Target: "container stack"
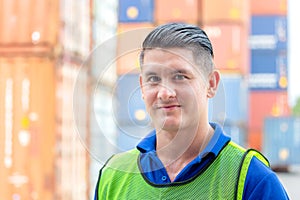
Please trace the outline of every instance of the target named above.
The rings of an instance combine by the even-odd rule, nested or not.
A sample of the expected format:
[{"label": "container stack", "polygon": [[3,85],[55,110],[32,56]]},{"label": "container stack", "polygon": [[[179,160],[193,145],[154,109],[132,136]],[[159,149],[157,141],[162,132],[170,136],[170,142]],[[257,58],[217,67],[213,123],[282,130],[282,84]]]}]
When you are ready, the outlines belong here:
[{"label": "container stack", "polygon": [[141,44],[145,37],[154,28],[154,0],[133,0],[129,1],[119,0],[118,17],[118,26],[117,49],[116,63],[117,69],[117,83],[114,92],[116,99],[115,108],[115,112],[117,127],[117,144],[120,151],[127,150],[133,148],[139,140],[147,134],[150,130],[150,124],[141,95],[141,91],[139,85],[139,55]]},{"label": "container stack", "polygon": [[288,117],[266,117],[264,121],[264,126],[263,130],[264,132],[264,136],[262,150],[264,154],[268,159],[272,167],[277,168],[281,168],[286,167],[297,164],[300,164],[300,158],[299,154],[300,150],[300,117],[294,117],[290,116]]},{"label": "container stack", "polygon": [[84,66],[83,64],[91,49],[91,6],[89,0],[76,1],[68,0],[60,0],[60,43],[56,68],[56,82],[57,86],[56,99],[57,104],[56,107],[57,137],[57,148],[56,155],[57,161],[55,166],[56,172],[56,199],[87,199],[88,193],[88,166],[89,162],[88,152],[85,148],[87,145],[89,118],[89,106],[88,73],[89,71],[88,66]]},{"label": "container stack", "polygon": [[[135,98],[135,93],[140,93],[139,89],[138,76],[139,69],[138,62],[139,49],[142,41],[147,33],[155,26],[170,22],[182,22],[197,25],[203,28],[207,33],[210,38],[214,48],[215,56],[214,60],[217,68],[221,70],[222,74],[221,88],[219,94],[210,103],[210,118],[223,124],[228,133],[233,132],[232,138],[239,143],[244,144],[246,132],[248,88],[246,77],[249,71],[249,61],[248,36],[250,25],[250,12],[249,1],[226,0],[221,2],[219,1],[205,0],[201,1],[193,0],[183,0],[179,1],[165,0],[143,0],[125,1],[119,0],[119,32],[120,34],[117,46],[118,50],[117,71],[119,78],[119,85],[120,89],[117,90],[117,98],[121,106],[119,110],[118,116],[120,116],[119,122],[121,129],[120,141],[124,143],[124,149],[132,148],[144,133],[142,130],[132,128],[138,123],[134,120],[138,120],[144,130],[145,126],[150,129],[149,118],[144,109],[140,107],[142,99],[138,98],[134,105],[129,104],[131,98]],[[126,86],[120,85],[130,85],[131,91],[126,90]],[[137,115],[142,116],[142,120],[132,117]],[[124,90],[127,91],[127,97],[123,96]],[[139,134],[133,134],[134,130],[138,130]],[[129,143],[126,138],[134,138]],[[129,112],[138,113],[140,114],[133,114]]]},{"label": "container stack", "polygon": [[215,55],[214,60],[216,68],[220,70],[222,75],[219,90],[217,96],[211,100],[211,117],[213,121],[217,121],[223,125],[226,132],[231,135],[233,141],[245,146],[246,140],[245,142],[247,131],[247,106],[248,92],[247,77],[249,70],[249,63],[248,34],[250,26],[250,6],[248,0],[243,1],[231,0],[222,1],[212,0],[203,0],[201,7],[201,16],[200,20],[201,25],[208,35],[213,45]]},{"label": "container stack", "polygon": [[27,0],[23,1],[7,0],[0,0],[0,6],[0,91],[0,164],[0,199],[55,199],[54,191],[55,173],[54,168],[55,164],[55,69],[55,65],[54,50],[57,43],[58,21],[58,1],[35,1]]},{"label": "container stack", "polygon": [[116,47],[117,41],[116,37],[117,23],[117,12],[118,0],[102,0],[100,1],[93,1],[92,6],[92,49],[93,49],[83,65],[90,68],[89,79],[89,105],[89,119],[90,135],[86,142],[90,154],[89,167],[89,199],[93,199],[100,168],[104,165],[106,161],[112,154],[116,153],[116,133],[115,114],[113,107],[114,101],[114,91],[116,79]]},{"label": "container stack", "polygon": [[251,0],[251,29],[249,42],[251,51],[251,66],[249,76],[249,86],[250,90],[249,95],[249,131],[248,138],[249,146],[261,150],[262,146],[263,127],[264,119],[269,116],[277,117],[282,116],[288,116],[290,113],[288,102],[288,95],[287,91],[288,85],[287,50],[288,37],[287,30],[287,0],[269,0],[265,1],[255,0]]}]

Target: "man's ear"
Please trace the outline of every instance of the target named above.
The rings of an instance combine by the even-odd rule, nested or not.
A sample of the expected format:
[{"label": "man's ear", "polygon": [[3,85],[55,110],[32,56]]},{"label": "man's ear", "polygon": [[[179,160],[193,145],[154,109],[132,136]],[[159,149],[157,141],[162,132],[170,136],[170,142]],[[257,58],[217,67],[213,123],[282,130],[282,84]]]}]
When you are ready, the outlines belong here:
[{"label": "man's ear", "polygon": [[141,90],[142,97],[144,100],[144,96],[143,85],[143,81],[141,73],[139,76],[139,82]]},{"label": "man's ear", "polygon": [[208,86],[207,97],[210,98],[214,97],[217,91],[219,82],[220,80],[220,74],[218,70],[215,70],[211,73],[210,74],[208,78]]}]

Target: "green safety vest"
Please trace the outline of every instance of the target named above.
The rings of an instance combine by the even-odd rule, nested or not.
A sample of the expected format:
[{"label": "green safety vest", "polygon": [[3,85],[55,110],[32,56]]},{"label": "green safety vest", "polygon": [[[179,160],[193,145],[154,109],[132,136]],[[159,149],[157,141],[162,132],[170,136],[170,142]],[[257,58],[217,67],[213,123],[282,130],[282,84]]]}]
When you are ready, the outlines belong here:
[{"label": "green safety vest", "polygon": [[154,199],[152,200],[165,199],[175,200],[182,199],[215,199],[242,199],[245,181],[249,165],[253,156],[255,156],[262,161],[265,165],[269,166],[268,161],[258,152],[252,149],[247,151],[233,142],[229,142],[224,148],[213,162],[192,179],[182,182],[175,182],[168,184],[160,185],[156,185],[148,181],[143,176],[139,169],[138,162],[139,151],[136,149],[113,156],[101,170],[101,176],[98,185],[97,191],[99,200],[105,199],[109,200],[138,199]]}]

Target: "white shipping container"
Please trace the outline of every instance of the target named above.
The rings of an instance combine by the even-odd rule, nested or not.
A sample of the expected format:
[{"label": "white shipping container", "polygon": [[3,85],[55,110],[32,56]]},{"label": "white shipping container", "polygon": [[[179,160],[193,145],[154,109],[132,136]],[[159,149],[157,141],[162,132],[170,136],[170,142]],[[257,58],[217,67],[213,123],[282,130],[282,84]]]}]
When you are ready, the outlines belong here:
[{"label": "white shipping container", "polygon": [[60,6],[60,19],[63,25],[62,27],[60,41],[62,44],[64,51],[76,55],[78,55],[84,58],[88,55],[90,51],[91,37],[91,21],[90,0],[75,0],[77,1],[69,0],[62,0]]}]

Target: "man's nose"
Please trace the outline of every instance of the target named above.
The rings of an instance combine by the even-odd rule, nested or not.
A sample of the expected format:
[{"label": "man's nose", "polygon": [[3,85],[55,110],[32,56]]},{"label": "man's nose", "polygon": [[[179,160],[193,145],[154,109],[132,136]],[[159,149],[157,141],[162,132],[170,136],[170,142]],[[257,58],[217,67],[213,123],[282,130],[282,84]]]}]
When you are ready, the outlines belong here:
[{"label": "man's nose", "polygon": [[158,93],[157,95],[159,99],[164,100],[169,100],[170,98],[174,98],[176,96],[176,92],[175,92],[174,88],[173,88],[170,86],[166,84],[161,84],[159,88]]}]

